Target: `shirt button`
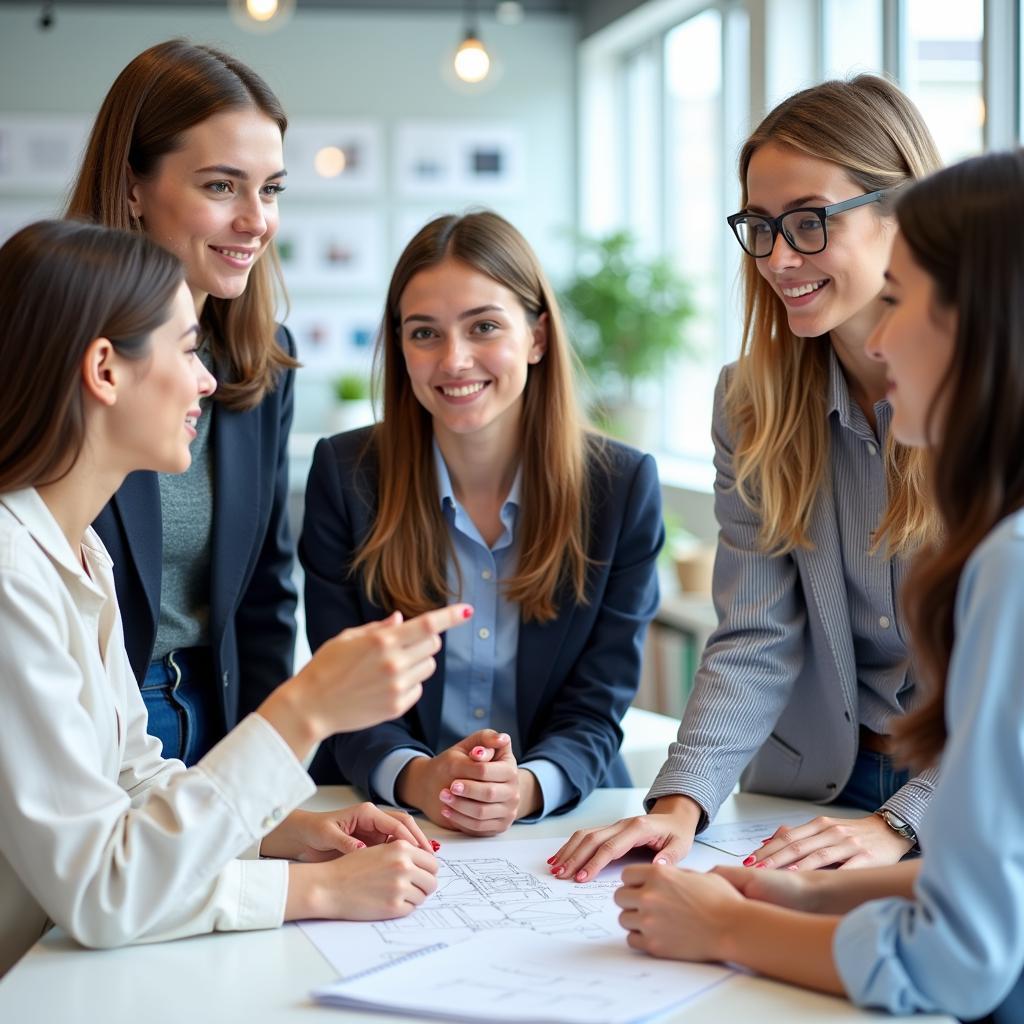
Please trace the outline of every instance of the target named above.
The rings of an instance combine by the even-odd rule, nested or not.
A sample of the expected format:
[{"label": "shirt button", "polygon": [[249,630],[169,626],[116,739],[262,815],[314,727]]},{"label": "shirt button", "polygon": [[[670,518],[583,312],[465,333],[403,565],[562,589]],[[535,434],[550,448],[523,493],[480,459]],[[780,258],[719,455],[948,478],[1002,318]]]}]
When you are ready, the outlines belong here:
[{"label": "shirt button", "polygon": [[870,455],[873,456],[877,454],[877,448],[875,444],[869,442],[867,445],[867,449]]},{"label": "shirt button", "polygon": [[490,580],[492,577],[492,572],[488,569],[484,569],[481,573],[482,579],[486,580]]},{"label": "shirt button", "polygon": [[478,707],[473,710],[473,714],[476,719],[483,719],[486,713],[485,709],[481,707]]},{"label": "shirt button", "polygon": [[487,640],[491,634],[490,635],[490,630],[486,627],[481,627],[478,632],[479,638],[483,640]]},{"label": "shirt button", "polygon": [[888,629],[891,624],[889,617],[885,616],[881,616],[879,619],[879,626],[884,629]]}]

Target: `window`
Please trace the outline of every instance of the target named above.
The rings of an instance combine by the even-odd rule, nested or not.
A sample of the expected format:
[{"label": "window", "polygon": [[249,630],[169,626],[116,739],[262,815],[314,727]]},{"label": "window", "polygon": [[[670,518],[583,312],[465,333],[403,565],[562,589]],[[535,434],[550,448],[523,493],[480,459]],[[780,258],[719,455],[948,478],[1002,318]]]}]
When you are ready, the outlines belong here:
[{"label": "window", "polygon": [[903,86],[919,107],[934,136],[944,161],[953,162],[982,151],[985,113],[982,88],[983,78],[982,46],[983,26],[983,0],[905,0],[905,36],[903,44]]},{"label": "window", "polygon": [[823,78],[847,78],[862,72],[879,72],[884,66],[883,32],[883,16],[881,0],[823,0],[822,11],[824,63]]}]

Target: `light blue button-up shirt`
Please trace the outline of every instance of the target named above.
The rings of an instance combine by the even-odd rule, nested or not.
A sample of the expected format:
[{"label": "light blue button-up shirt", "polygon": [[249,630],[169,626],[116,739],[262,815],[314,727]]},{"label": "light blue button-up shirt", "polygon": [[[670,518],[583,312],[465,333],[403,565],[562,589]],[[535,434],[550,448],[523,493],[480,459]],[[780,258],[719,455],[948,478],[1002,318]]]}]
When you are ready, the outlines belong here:
[{"label": "light blue button-up shirt", "polygon": [[[501,581],[514,575],[519,552],[515,541],[521,490],[521,466],[499,514],[504,531],[492,547],[487,544],[469,515],[455,497],[447,465],[435,441],[434,456],[441,505],[456,557],[448,566],[448,590],[475,608],[471,627],[449,631],[445,643],[445,673],[438,749],[444,750],[482,727],[509,733],[516,758],[523,756],[516,701],[516,672],[520,609],[502,593]],[[566,803],[573,791],[565,772],[551,761],[541,759],[519,763],[537,778],[543,801],[540,813],[526,821],[538,820]],[[370,780],[377,796],[395,805],[395,781],[412,758],[427,756],[408,747],[392,751],[375,769]]]},{"label": "light blue button-up shirt", "polygon": [[955,608],[955,642],[948,675],[945,711],[949,734],[935,791],[918,832],[924,855],[913,901],[897,898],[872,901],[845,916],[832,943],[835,963],[852,1001],[903,1015],[916,1011],[943,1011],[964,1018],[978,1018],[1000,1006],[996,1022],[1024,1020],[1024,781],[1024,511],[1001,522],[971,556],[959,580]]}]

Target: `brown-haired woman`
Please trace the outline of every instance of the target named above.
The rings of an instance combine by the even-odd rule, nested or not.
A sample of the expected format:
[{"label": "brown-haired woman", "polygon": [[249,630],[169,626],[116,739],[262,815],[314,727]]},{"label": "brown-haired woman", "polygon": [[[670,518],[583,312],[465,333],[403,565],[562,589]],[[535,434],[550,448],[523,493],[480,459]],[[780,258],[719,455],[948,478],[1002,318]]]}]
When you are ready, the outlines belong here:
[{"label": "brown-haired woman", "polygon": [[928,686],[928,699],[896,726],[900,753],[919,767],[942,758],[942,772],[922,826],[922,859],[861,872],[779,872],[716,868],[720,877],[646,867],[626,868],[618,895],[631,945],[668,958],[732,961],[798,984],[847,995],[857,1003],[899,1013],[944,1012],[997,1024],[1017,1024],[1024,1019],[1024,766],[1024,459],[1024,247],[1024,151],[979,157],[934,175],[898,199],[898,231],[882,299],[891,308],[868,342],[868,354],[884,366],[893,410],[892,431],[905,444],[928,449],[930,482],[943,529],[942,541],[923,550],[914,562],[903,593],[913,648]]},{"label": "brown-haired woman", "polygon": [[418,698],[445,629],[471,614],[463,605],[349,631],[325,644],[303,671],[277,688],[193,769],[162,756],[160,743],[147,733],[147,715],[124,645],[110,557],[90,523],[130,473],[185,471],[201,417],[200,398],[212,394],[216,382],[196,356],[200,326],[180,262],[143,236],[67,221],[35,223],[0,248],[0,675],[4,720],[0,757],[0,975],[55,921],[84,945],[107,946],[214,931],[271,927],[296,917],[383,918],[407,914],[433,890],[436,864],[430,843],[409,817],[364,805],[320,814],[294,810],[314,789],[300,761],[321,738],[340,729],[359,729],[401,713]]},{"label": "brown-haired woman", "polygon": [[280,104],[265,82],[244,64],[212,48],[177,40],[155,45],[131,61],[114,82],[99,111],[68,208],[68,215],[127,230],[141,230],[181,259],[201,327],[201,358],[221,382],[200,422],[190,471],[180,476],[140,473],[128,478],[94,525],[113,557],[129,655],[149,711],[150,727],[168,754],[192,764],[292,671],[294,644],[293,548],[287,521],[287,441],[293,413],[294,344],[288,332],[274,324],[277,267],[273,244],[284,177],[283,136],[287,122]]},{"label": "brown-haired woman", "polygon": [[424,227],[406,247],[392,276],[377,349],[383,389],[383,421],[374,427],[320,441],[308,484],[300,557],[306,573],[307,630],[313,650],[344,625],[363,623],[396,609],[408,615],[458,594],[476,608],[473,630],[449,641],[419,704],[402,719],[364,732],[334,737],[322,750],[320,770],[338,772],[374,796],[421,810],[437,823],[479,835],[497,834],[516,820],[567,810],[599,786],[629,784],[619,753],[621,719],[638,686],[642,637],[657,604],[655,559],[663,538],[656,471],[652,458],[586,431],[575,401],[571,352],[552,290],[531,248],[515,228],[494,213],[440,217]]},{"label": "brown-haired woman", "polygon": [[646,799],[647,814],[576,834],[554,857],[562,878],[590,875],[635,846],[652,846],[655,859],[680,860],[738,781],[748,790],[854,806],[870,813],[856,820],[821,816],[798,827],[782,828],[747,858],[751,865],[815,867],[893,863],[910,851],[935,781],[934,770],[912,777],[891,760],[890,729],[919,699],[897,596],[911,551],[934,534],[937,520],[923,491],[922,457],[891,438],[884,371],[864,354],[864,343],[884,310],[879,297],[895,224],[890,208],[894,190],[938,167],[937,151],[916,107],[894,85],[874,75],[823,83],[791,96],[766,116],[742,148],[739,165],[743,208],[728,220],[744,252],[745,329],[740,358],[722,372],[715,398],[716,515],[720,531],[713,590],[720,621],[705,649],[677,738]]}]

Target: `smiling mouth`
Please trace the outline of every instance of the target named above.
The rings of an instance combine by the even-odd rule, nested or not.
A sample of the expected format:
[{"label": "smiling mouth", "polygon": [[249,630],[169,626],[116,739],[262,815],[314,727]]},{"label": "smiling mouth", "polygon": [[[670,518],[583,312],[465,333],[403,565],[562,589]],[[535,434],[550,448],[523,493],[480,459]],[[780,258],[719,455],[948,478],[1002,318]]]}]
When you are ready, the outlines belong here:
[{"label": "smiling mouth", "polygon": [[199,417],[201,413],[196,414],[188,414],[185,418],[185,424],[194,431],[197,430],[197,425]]},{"label": "smiling mouth", "polygon": [[254,257],[257,250],[253,250],[231,249],[226,247],[216,246],[209,246],[213,250],[232,259],[244,262],[251,261]]},{"label": "smiling mouth", "polygon": [[438,390],[447,397],[455,398],[468,397],[478,393],[484,389],[489,382],[474,382],[469,384],[457,386],[439,386]]},{"label": "smiling mouth", "polygon": [[824,287],[828,282],[826,279],[821,281],[809,283],[793,287],[780,287],[780,290],[785,297],[790,298],[799,298],[817,291]]}]

